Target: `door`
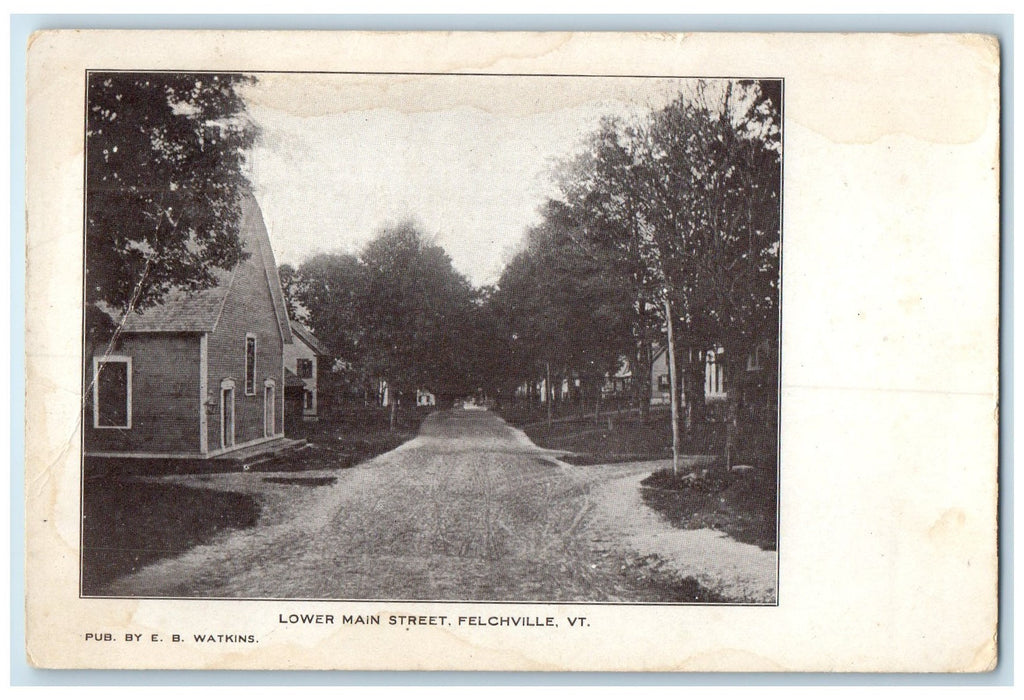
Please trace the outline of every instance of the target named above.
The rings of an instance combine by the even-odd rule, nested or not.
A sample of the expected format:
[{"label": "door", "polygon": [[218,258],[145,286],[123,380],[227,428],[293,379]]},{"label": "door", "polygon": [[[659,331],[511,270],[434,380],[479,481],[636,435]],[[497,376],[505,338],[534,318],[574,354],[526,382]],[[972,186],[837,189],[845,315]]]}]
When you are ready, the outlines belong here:
[{"label": "door", "polygon": [[234,387],[222,387],[221,392],[221,448],[226,448],[234,446],[235,442],[235,420]]},{"label": "door", "polygon": [[275,410],[276,404],[275,397],[276,393],[274,384],[268,381],[265,386],[264,395],[264,436],[269,437],[275,434],[275,423],[276,414]]}]

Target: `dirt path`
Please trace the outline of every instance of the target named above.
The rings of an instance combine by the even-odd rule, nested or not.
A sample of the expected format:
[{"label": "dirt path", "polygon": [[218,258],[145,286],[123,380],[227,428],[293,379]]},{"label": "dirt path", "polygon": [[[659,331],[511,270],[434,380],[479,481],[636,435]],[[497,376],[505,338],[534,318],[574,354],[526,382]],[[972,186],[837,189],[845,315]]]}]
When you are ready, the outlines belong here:
[{"label": "dirt path", "polygon": [[685,530],[671,526],[666,519],[646,506],[641,499],[641,479],[651,472],[671,465],[671,460],[654,463],[640,463],[641,473],[624,476],[595,485],[590,494],[595,504],[587,528],[596,547],[626,548],[640,556],[654,558],[663,571],[680,579],[693,578],[704,587],[731,601],[773,603],[777,598],[777,552],[763,550],[756,546],[736,541],[724,533],[710,529]]},{"label": "dirt path", "polygon": [[[109,594],[124,595],[320,599],[431,600],[649,601],[674,599],[672,587],[638,583],[623,563],[630,552],[652,548],[636,531],[655,532],[656,514],[635,518],[630,511],[649,512],[627,485],[649,472],[649,465],[619,465],[611,467],[569,467],[490,413],[482,411],[454,411],[431,415],[424,423],[419,437],[357,468],[330,472],[338,478],[333,485],[316,488],[276,485],[275,505],[257,527],[227,535],[174,559],[159,562],[112,584]],[[254,488],[266,474],[231,474],[210,477],[200,486],[243,490]],[[294,494],[294,509],[279,507]],[[620,518],[628,529],[612,527]]]}]

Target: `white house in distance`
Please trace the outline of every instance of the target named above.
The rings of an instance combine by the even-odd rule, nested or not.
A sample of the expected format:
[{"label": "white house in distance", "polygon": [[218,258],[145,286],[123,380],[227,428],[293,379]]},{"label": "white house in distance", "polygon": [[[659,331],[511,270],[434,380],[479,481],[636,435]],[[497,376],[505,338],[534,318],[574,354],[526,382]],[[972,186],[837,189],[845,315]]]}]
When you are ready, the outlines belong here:
[{"label": "white house in distance", "polygon": [[307,328],[293,319],[290,323],[294,342],[284,347],[284,359],[285,369],[295,374],[302,382],[302,414],[304,420],[318,420],[319,400],[318,379],[321,360],[326,360],[330,354],[318,339]]},{"label": "white house in distance", "polygon": [[[679,352],[688,353],[687,361],[692,362],[700,359],[694,355],[699,352],[705,356],[705,398],[706,402],[723,401],[727,396],[725,377],[725,367],[723,362],[724,348],[719,346],[711,350],[705,351],[698,351],[691,348],[680,348]],[[668,364],[668,354],[665,347],[659,347],[655,352],[651,367],[651,405],[671,404],[670,378]]]}]

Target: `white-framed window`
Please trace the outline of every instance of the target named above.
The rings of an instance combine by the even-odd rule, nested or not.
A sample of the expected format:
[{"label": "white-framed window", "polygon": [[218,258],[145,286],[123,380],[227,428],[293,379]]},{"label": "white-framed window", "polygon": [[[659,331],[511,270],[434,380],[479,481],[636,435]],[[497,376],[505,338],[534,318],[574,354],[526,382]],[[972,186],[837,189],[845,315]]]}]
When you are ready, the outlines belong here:
[{"label": "white-framed window", "polygon": [[718,398],[726,395],[725,378],[724,349],[720,347],[707,351],[706,355],[705,372],[705,396]]},{"label": "white-framed window", "polygon": [[93,428],[131,429],[132,416],[132,361],[130,357],[121,355],[94,356],[93,365]]},{"label": "white-framed window", "polygon": [[314,395],[312,390],[306,389],[303,393],[303,409],[307,411],[312,411],[314,407]]},{"label": "white-framed window", "polygon": [[257,349],[256,340],[256,336],[252,334],[246,334],[245,339],[244,380],[244,391],[246,395],[255,395],[256,391],[255,379],[256,377],[256,355]]}]

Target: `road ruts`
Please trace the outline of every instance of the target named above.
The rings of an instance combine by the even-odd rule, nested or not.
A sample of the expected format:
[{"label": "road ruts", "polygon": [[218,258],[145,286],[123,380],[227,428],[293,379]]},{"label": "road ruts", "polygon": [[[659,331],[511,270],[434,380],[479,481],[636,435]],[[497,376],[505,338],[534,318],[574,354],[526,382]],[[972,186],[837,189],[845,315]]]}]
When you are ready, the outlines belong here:
[{"label": "road ruts", "polygon": [[588,493],[593,471],[566,467],[488,411],[457,410],[432,414],[424,423],[417,438],[357,468],[339,471],[337,484],[322,489],[320,497],[304,503],[286,522],[236,533],[113,583],[111,594],[247,598],[407,600],[619,600],[642,599],[607,560],[607,553],[594,551],[578,527],[589,506]]}]

